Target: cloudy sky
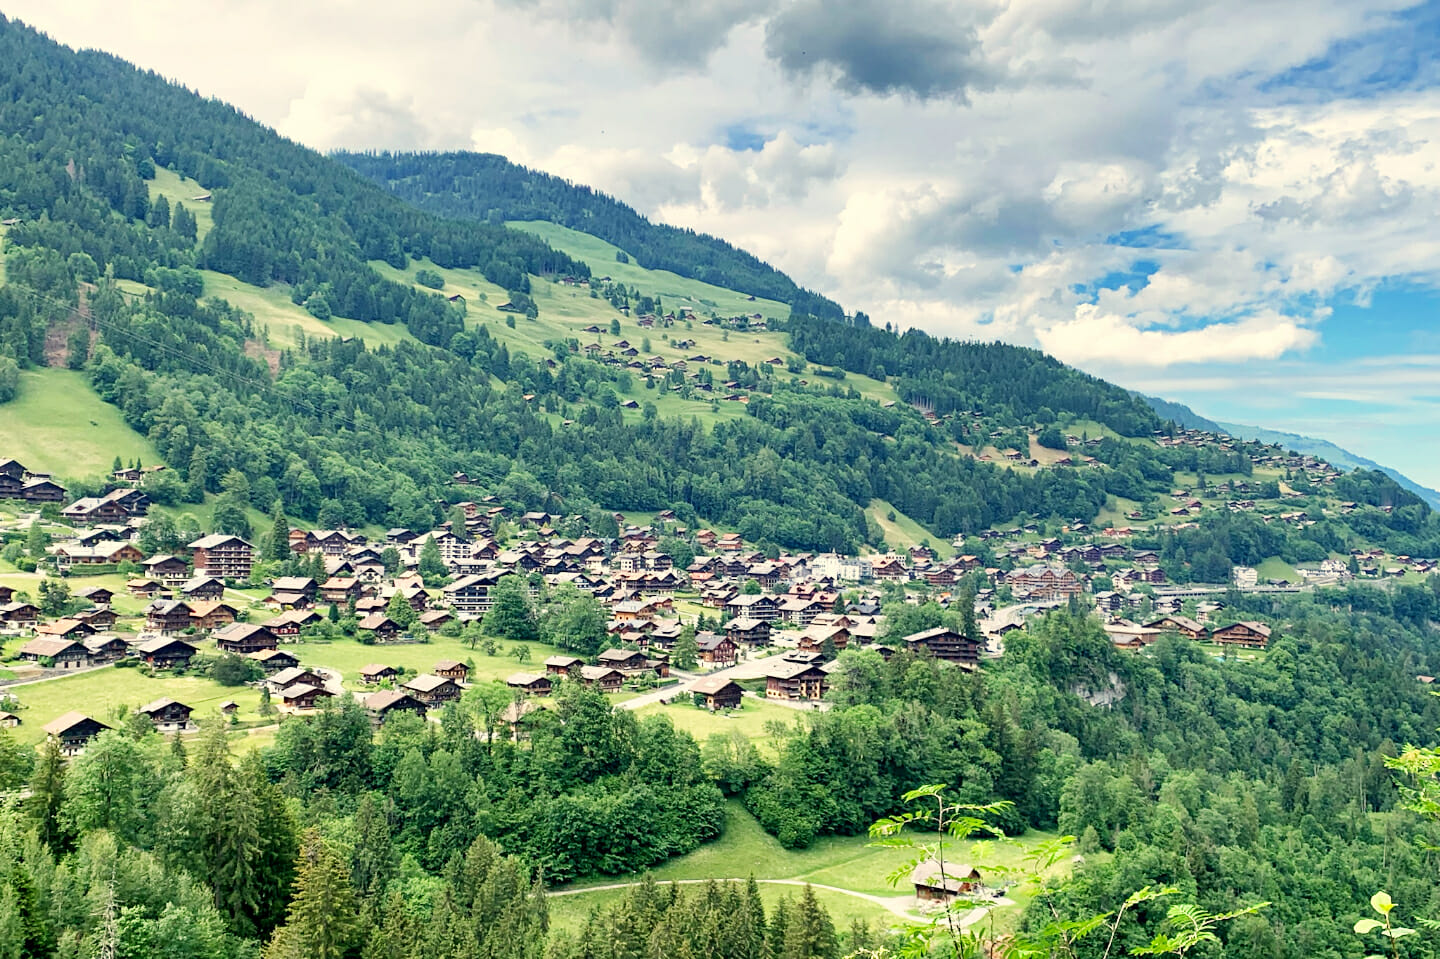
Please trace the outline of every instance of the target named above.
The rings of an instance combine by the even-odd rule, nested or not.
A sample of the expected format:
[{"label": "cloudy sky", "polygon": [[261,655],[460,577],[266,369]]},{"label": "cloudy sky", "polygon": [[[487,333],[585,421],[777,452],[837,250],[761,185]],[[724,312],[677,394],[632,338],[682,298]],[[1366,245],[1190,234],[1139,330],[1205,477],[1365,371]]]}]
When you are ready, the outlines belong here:
[{"label": "cloudy sky", "polygon": [[1124,385],[1188,402],[1204,415],[1323,436],[1440,488],[1440,443],[1432,442],[1440,396],[1440,0],[993,0],[410,0],[406,5],[294,0],[0,0],[0,9],[72,45],[103,48],[237,106],[313,148],[480,149],[605,189],[657,219],[722,235],[871,318],[941,334],[1028,343]]}]

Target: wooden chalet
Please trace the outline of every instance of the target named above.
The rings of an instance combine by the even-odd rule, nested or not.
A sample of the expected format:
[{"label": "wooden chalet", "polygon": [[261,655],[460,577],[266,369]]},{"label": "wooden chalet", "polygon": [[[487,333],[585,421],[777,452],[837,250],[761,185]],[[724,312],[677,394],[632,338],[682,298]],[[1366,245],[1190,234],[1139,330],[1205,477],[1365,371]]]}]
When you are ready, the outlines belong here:
[{"label": "wooden chalet", "polygon": [[459,700],[462,692],[461,687],[449,678],[426,674],[414,678],[402,684],[402,688],[429,707],[434,707]]},{"label": "wooden chalet", "polygon": [[829,677],[817,662],[797,662],[782,659],[769,664],[766,673],[766,698],[789,700],[818,700],[823,698]]},{"label": "wooden chalet", "polygon": [[89,741],[101,732],[113,728],[78,711],[72,711],[61,716],[42,727],[47,736],[57,741],[62,755],[69,757],[80,754]]},{"label": "wooden chalet", "polygon": [[433,669],[434,675],[449,679],[459,684],[464,684],[468,679],[469,667],[465,663],[453,660],[443,660],[436,663]]},{"label": "wooden chalet", "polygon": [[139,708],[138,712],[151,720],[157,731],[164,732],[182,731],[190,728],[190,717],[194,708],[170,698],[161,698]]},{"label": "wooden chalet", "polygon": [[162,636],[141,643],[135,647],[136,654],[148,665],[154,668],[167,669],[185,668],[198,652],[197,647],[183,640],[172,637]]},{"label": "wooden chalet", "polygon": [[39,607],[33,604],[25,602],[9,602],[0,607],[0,620],[7,628],[16,629],[33,628],[38,624],[40,615]]},{"label": "wooden chalet", "polygon": [[910,880],[914,888],[917,901],[947,903],[958,897],[978,894],[983,891],[983,881],[979,870],[969,864],[957,863],[947,863],[942,867],[935,859],[926,859],[911,870]]},{"label": "wooden chalet", "polygon": [[1233,645],[1248,648],[1265,648],[1270,640],[1272,633],[1271,627],[1263,623],[1252,621],[1245,621],[1212,630],[1210,640],[1215,643],[1223,645]]},{"label": "wooden chalet", "polygon": [[558,655],[547,658],[544,662],[547,674],[554,676],[570,676],[575,674],[584,664],[583,660],[578,657],[566,655]]},{"label": "wooden chalet", "polygon": [[248,654],[248,658],[258,663],[266,674],[275,674],[281,671],[298,667],[301,662],[297,656],[285,650],[281,650],[277,649],[265,649]]},{"label": "wooden chalet", "polygon": [[35,631],[38,636],[76,640],[81,640],[96,633],[97,629],[78,619],[67,617],[36,625]]},{"label": "wooden chalet", "polygon": [[700,634],[695,637],[699,658],[703,662],[713,666],[730,666],[736,663],[738,656],[738,649],[735,643],[726,636],[714,634]]},{"label": "wooden chalet", "polygon": [[279,647],[277,638],[269,629],[262,625],[236,622],[215,631],[212,635],[218,650],[243,655]]},{"label": "wooden chalet", "polygon": [[228,603],[217,600],[190,603],[191,624],[198,630],[209,631],[237,622],[238,611]]},{"label": "wooden chalet", "polygon": [[0,711],[0,728],[16,728],[22,725],[23,721],[20,716],[8,711]]},{"label": "wooden chalet", "polygon": [[364,592],[364,585],[358,577],[344,577],[336,576],[328,579],[319,587],[319,596],[323,601],[340,606],[344,606],[351,602],[360,599]]},{"label": "wooden chalet", "polygon": [[273,691],[280,692],[297,685],[305,685],[325,687],[325,678],[313,670],[298,666],[294,666],[278,670],[265,681]]},{"label": "wooden chalet", "polygon": [[129,655],[129,645],[120,637],[113,635],[96,635],[88,638],[83,641],[89,655],[89,662],[93,665],[101,665],[117,661]]},{"label": "wooden chalet", "polygon": [[400,633],[400,628],[398,624],[383,612],[374,612],[367,615],[357,623],[357,628],[373,634],[375,641],[380,642],[393,641]]},{"label": "wooden chalet", "polygon": [[597,689],[603,693],[612,693],[619,692],[626,676],[615,668],[603,665],[591,666],[582,666],[579,672],[579,678],[582,684]]},{"label": "wooden chalet", "polygon": [[190,579],[189,565],[183,559],[163,553],[143,560],[140,564],[147,578],[157,580],[169,587],[176,587]]},{"label": "wooden chalet", "polygon": [[320,700],[334,695],[323,687],[302,683],[298,683],[287,688],[281,693],[283,706],[293,711],[306,711],[318,708]]},{"label": "wooden chalet", "polygon": [[506,685],[510,688],[524,693],[531,696],[549,696],[553,690],[553,682],[549,675],[525,672],[518,672],[509,676],[506,680]]},{"label": "wooden chalet", "polygon": [[218,601],[222,599],[225,591],[225,585],[221,580],[212,576],[195,576],[180,585],[178,591],[180,597],[188,601]]},{"label": "wooden chalet", "polygon": [[359,671],[361,682],[368,685],[375,685],[387,680],[393,680],[399,676],[399,672],[395,667],[384,664],[369,664],[361,667]]},{"label": "wooden chalet", "polygon": [[60,637],[42,636],[28,642],[19,648],[18,653],[22,659],[49,668],[64,670],[72,670],[84,668],[90,664],[90,652],[83,643],[77,640]]},{"label": "wooden chalet", "polygon": [[170,634],[183,632],[191,627],[191,607],[186,602],[179,600],[157,600],[146,607],[146,627],[148,631]]},{"label": "wooden chalet", "polygon": [[168,588],[157,579],[141,578],[127,581],[126,588],[128,594],[137,598],[152,599],[168,597]]},{"label": "wooden chalet", "polygon": [[634,675],[645,672],[650,669],[645,654],[638,651],[619,649],[609,649],[601,652],[597,658],[597,665],[615,669],[626,675]]},{"label": "wooden chalet", "polygon": [[1167,615],[1144,624],[1146,629],[1158,631],[1175,633],[1195,640],[1204,641],[1209,639],[1209,629],[1201,623],[1183,616],[1173,615]]},{"label": "wooden chalet", "polygon": [[967,637],[955,630],[945,627],[938,627],[905,636],[903,640],[907,649],[914,651],[925,651],[937,659],[956,663],[971,669],[978,663],[981,641]]},{"label": "wooden chalet", "polygon": [[282,608],[295,608],[313,605],[318,592],[318,585],[312,577],[293,577],[276,577],[271,584],[272,594],[271,599]]},{"label": "wooden chalet", "polygon": [[[74,593],[78,598],[99,606],[109,606],[113,601],[115,595],[113,591],[103,586],[89,586],[78,590]],[[0,601],[9,601],[8,597],[0,593]]]},{"label": "wooden chalet", "polygon": [[114,628],[120,617],[108,606],[92,607],[75,613],[72,618],[76,619],[97,632]]},{"label": "wooden chalet", "polygon": [[735,681],[722,677],[706,677],[690,686],[690,691],[694,694],[702,696],[707,708],[713,711],[740,708],[744,690]]},{"label": "wooden chalet", "polygon": [[755,648],[769,647],[772,637],[772,627],[769,621],[739,617],[731,620],[724,625],[725,636],[737,646],[741,644]]},{"label": "wooden chalet", "polygon": [[391,716],[408,713],[424,718],[427,712],[427,707],[425,703],[401,689],[379,690],[366,697],[363,704],[375,725],[379,726]]}]

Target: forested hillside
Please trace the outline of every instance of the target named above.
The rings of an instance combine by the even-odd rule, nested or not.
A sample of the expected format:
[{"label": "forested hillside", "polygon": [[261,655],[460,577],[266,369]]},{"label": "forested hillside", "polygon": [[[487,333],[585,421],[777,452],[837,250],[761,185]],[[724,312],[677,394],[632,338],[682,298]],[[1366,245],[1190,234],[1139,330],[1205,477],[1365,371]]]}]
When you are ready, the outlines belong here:
[{"label": "forested hillside", "polygon": [[[17,23],[0,22],[0,213],[15,221],[6,235],[7,286],[0,296],[0,340],[18,365],[64,363],[87,372],[95,388],[175,467],[183,482],[165,496],[197,502],[232,468],[246,474],[256,509],[274,506],[320,522],[424,527],[438,519],[454,471],[466,471],[519,508],[676,510],[689,520],[722,523],[775,546],[854,550],[882,536],[863,511],[878,497],[945,539],[1024,514],[1090,519],[1113,493],[1164,488],[1169,470],[1140,468],[1135,451],[1118,447],[1100,457],[1114,469],[1022,472],[959,454],[953,429],[906,406],[884,407],[845,382],[845,370],[881,371],[909,395],[955,406],[973,404],[982,424],[1027,444],[1024,431],[1061,412],[1097,418],[1128,435],[1156,422],[1116,390],[1030,350],[945,343],[822,319],[792,318],[789,334],[799,350],[823,352],[836,369],[814,369],[787,351],[785,365],[736,359],[722,366],[731,388],[747,391],[741,418],[666,419],[647,408],[720,382],[719,370],[643,376],[656,401],[628,413],[617,398],[638,390],[633,370],[594,361],[576,336],[553,335],[527,356],[506,345],[513,312],[498,338],[466,309],[397,269],[420,257],[449,273],[474,275],[509,292],[516,313],[535,312],[528,291],[546,275],[589,276],[584,265],[529,235],[491,224],[445,219],[415,210],[332,161],[285,140],[235,112],[100,53],[70,53]],[[208,295],[203,270],[283,291],[310,318],[401,322],[418,341],[368,349],[362,342],[316,339],[278,350],[250,315]],[[205,191],[173,202],[148,188],[159,169],[193,178]],[[644,309],[646,297],[607,288],[605,294]],[[194,209],[203,205],[208,229],[200,231]]]},{"label": "forested hillside", "polygon": [[337,153],[332,156],[413,205],[434,213],[494,223],[516,220],[546,220],[594,235],[623,249],[646,268],[662,269],[748,294],[789,303],[794,311],[838,320],[843,315],[838,303],[798,287],[790,278],[747,252],[713,236],[651,222],[625,204],[592,188],[520,166],[498,155],[475,153]]}]

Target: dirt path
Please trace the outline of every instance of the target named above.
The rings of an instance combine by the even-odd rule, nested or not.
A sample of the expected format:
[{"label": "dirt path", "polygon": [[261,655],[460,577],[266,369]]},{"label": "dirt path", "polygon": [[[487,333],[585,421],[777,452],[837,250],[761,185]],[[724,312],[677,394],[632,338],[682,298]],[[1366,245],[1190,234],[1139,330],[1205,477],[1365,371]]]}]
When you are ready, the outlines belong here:
[{"label": "dirt path", "polygon": [[[844,888],[814,883],[801,879],[756,879],[756,883],[801,887],[809,885],[813,888],[841,894],[869,902],[882,908],[906,922],[921,924],[930,921],[915,914],[912,897],[903,895],[887,897],[867,894]],[[566,889],[546,892],[548,896],[557,897],[576,895],[593,892],[631,888],[641,884],[637,882],[626,882],[591,886],[579,889]],[[976,907],[959,919],[957,925],[967,927],[981,920],[990,910],[985,907]],[[709,879],[671,880],[676,884],[702,884],[710,882],[743,882],[747,879]],[[1010,899],[996,899],[996,905],[1014,904]]]}]

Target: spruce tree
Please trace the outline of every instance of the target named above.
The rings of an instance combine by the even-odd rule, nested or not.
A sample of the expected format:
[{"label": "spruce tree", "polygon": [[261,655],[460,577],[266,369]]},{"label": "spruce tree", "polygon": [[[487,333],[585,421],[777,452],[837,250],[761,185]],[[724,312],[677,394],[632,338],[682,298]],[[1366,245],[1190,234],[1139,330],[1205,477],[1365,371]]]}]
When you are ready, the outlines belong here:
[{"label": "spruce tree", "polygon": [[783,959],[838,959],[839,952],[837,939],[832,921],[816,897],[812,887],[807,882],[786,929],[782,954]]},{"label": "spruce tree", "polygon": [[685,670],[695,669],[698,664],[698,649],[695,637],[695,627],[686,625],[682,631],[676,642],[672,652],[672,660],[675,668]]},{"label": "spruce tree", "polygon": [[272,522],[267,559],[273,561],[283,561],[290,558],[289,537],[289,525],[282,508],[281,502],[276,500],[272,514]]},{"label": "spruce tree", "polygon": [[337,854],[328,847],[317,831],[311,830],[306,836],[297,864],[298,868],[294,896],[284,925],[278,928],[264,954],[266,959],[344,959],[358,942],[361,932],[358,907],[346,867]]},{"label": "spruce tree", "polygon": [[422,578],[428,583],[443,580],[448,576],[448,570],[445,565],[437,543],[432,535],[427,537],[421,548],[418,560],[418,570]]},{"label": "spruce tree", "polygon": [[31,795],[26,802],[29,813],[36,825],[39,838],[53,850],[61,846],[66,835],[62,828],[59,816],[64,797],[64,784],[65,774],[64,759],[57,740],[48,736],[41,748],[40,758],[31,781]]}]

